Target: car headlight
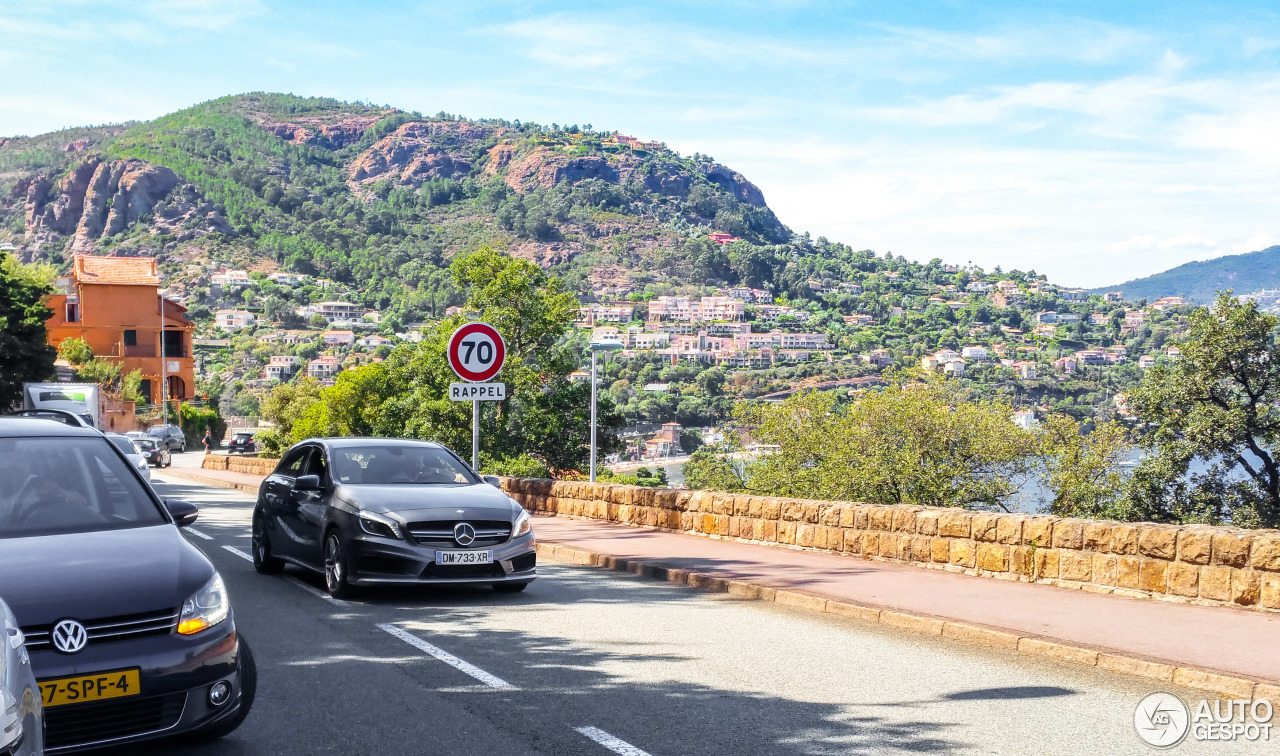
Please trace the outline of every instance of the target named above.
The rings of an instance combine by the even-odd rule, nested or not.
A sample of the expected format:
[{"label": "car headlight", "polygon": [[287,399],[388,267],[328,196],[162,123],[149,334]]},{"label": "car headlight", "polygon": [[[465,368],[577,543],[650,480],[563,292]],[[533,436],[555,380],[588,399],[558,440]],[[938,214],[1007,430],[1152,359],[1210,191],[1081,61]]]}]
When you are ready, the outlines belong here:
[{"label": "car headlight", "polygon": [[519,537],[529,533],[532,531],[530,514],[525,510],[522,509],[520,514],[517,518],[515,524],[513,537]]},{"label": "car headlight", "polygon": [[402,539],[400,525],[390,518],[376,513],[360,510],[356,515],[362,529],[367,534],[379,537],[395,539]]},{"label": "car headlight", "polygon": [[202,588],[184,602],[177,630],[179,634],[194,635],[218,624],[228,617],[230,610],[230,605],[223,580],[216,572],[212,579]]},{"label": "car headlight", "polygon": [[24,729],[18,699],[4,687],[0,687],[0,753],[14,753],[24,740]]}]

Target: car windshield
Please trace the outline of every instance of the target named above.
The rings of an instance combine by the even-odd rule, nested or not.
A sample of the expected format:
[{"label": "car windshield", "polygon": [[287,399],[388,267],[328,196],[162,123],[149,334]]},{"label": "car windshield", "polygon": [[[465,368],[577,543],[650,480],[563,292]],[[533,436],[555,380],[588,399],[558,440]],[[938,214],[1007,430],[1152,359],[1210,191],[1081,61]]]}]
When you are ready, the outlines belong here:
[{"label": "car windshield", "polygon": [[343,484],[473,484],[478,482],[468,468],[450,453],[442,449],[424,446],[386,445],[371,445],[358,447],[335,449],[332,455],[333,471],[337,481]]},{"label": "car windshield", "polygon": [[103,438],[25,437],[0,439],[0,538],[6,538],[109,530],[163,524],[166,520],[128,464],[110,449]]}]

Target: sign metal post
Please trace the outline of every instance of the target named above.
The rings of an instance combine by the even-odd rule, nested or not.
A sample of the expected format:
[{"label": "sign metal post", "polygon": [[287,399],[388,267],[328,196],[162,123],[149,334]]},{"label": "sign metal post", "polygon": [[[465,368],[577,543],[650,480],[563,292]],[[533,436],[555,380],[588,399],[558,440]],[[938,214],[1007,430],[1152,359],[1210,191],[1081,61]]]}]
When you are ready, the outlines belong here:
[{"label": "sign metal post", "polygon": [[498,331],[489,324],[473,322],[460,327],[451,337],[447,349],[447,358],[452,369],[466,383],[450,385],[450,399],[457,401],[470,401],[472,405],[472,468],[479,472],[479,430],[480,402],[506,399],[505,383],[488,383],[501,369],[505,360],[506,349],[504,341]]}]

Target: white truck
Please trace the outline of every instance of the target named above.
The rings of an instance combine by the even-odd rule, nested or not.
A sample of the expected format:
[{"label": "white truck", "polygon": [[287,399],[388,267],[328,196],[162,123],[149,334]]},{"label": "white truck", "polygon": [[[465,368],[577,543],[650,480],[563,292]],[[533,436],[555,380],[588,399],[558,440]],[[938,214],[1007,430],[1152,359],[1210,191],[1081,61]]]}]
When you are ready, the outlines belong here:
[{"label": "white truck", "polygon": [[81,417],[94,428],[100,428],[100,387],[96,384],[52,383],[23,383],[23,409],[53,409],[71,412]]}]

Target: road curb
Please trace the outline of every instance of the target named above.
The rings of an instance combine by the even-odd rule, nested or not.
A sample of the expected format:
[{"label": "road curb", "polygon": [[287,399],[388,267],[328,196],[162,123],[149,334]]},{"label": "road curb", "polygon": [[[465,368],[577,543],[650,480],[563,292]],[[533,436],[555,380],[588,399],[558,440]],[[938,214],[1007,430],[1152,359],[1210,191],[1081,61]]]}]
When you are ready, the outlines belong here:
[{"label": "road curb", "polygon": [[537,543],[538,557],[572,565],[598,567],[749,600],[768,601],[797,610],[834,615],[946,639],[960,643],[1001,649],[1075,665],[1091,667],[1111,673],[1165,682],[1195,689],[1227,698],[1246,699],[1266,699],[1280,707],[1280,681],[1268,681],[1210,669],[1175,664],[1111,649],[1065,642],[1045,636],[1027,635],[1001,628],[951,620],[945,618],[788,589],[781,589],[706,573],[700,573],[563,545],[544,540]]},{"label": "road curb", "polygon": [[163,476],[169,475],[200,483],[208,486],[245,491],[256,494],[259,487],[246,484],[220,480],[204,476],[176,470],[172,468],[165,468],[156,473]]}]

